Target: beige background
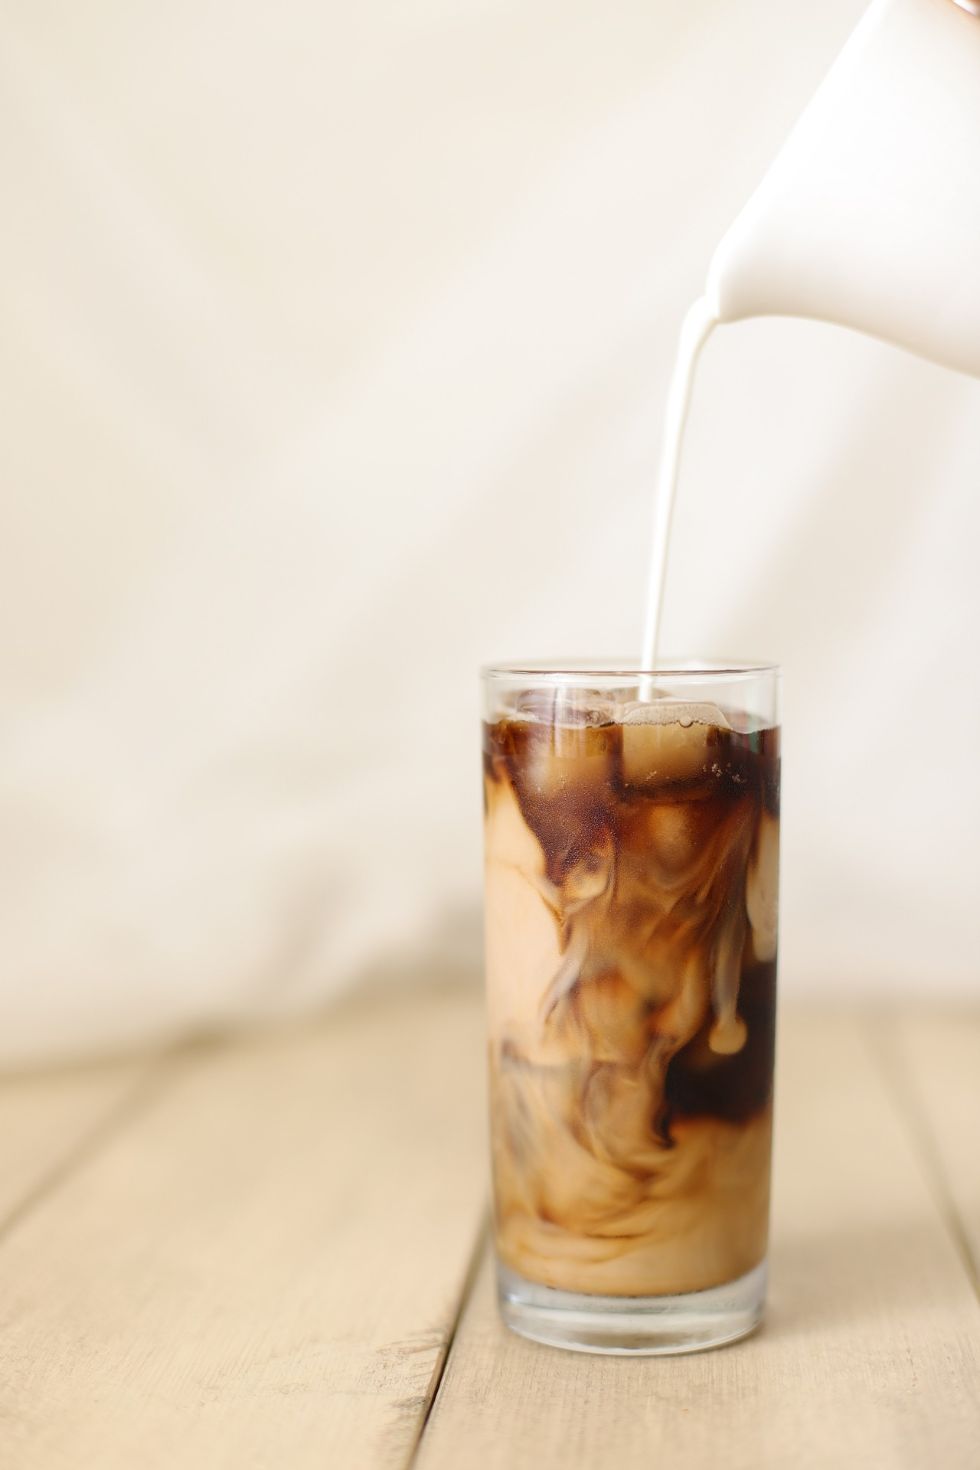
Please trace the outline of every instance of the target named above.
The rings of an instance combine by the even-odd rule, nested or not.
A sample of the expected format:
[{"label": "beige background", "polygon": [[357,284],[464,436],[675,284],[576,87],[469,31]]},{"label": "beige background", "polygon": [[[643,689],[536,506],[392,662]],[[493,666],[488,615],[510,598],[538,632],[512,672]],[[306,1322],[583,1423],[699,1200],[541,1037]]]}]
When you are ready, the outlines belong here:
[{"label": "beige background", "polygon": [[[300,1008],[408,957],[414,969],[475,962],[479,874],[475,663],[511,653],[632,651],[638,645],[652,475],[676,330],[712,250],[862,9],[860,0],[790,8],[773,0],[576,3],[173,4],[6,0],[0,8],[0,627],[0,903],[0,1047],[15,1059],[154,1036],[194,1023]],[[977,992],[978,677],[976,662],[980,385],[827,326],[764,321],[718,331],[706,351],[691,420],[665,621],[669,649],[777,656],[786,669],[783,983],[790,988]]]}]

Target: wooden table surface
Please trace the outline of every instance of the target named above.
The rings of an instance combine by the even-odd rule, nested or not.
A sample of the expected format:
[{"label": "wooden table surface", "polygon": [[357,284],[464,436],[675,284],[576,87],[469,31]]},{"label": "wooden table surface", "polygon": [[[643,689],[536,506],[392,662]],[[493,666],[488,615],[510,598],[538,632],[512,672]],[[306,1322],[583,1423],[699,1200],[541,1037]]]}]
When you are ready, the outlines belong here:
[{"label": "wooden table surface", "polygon": [[7,1470],[218,1470],[404,1467],[438,1470],[661,1466],[708,1470],[980,1466],[980,1015],[962,1009],[784,1009],[780,1029],[770,1318],[762,1331],[739,1345],[689,1357],[629,1360],[563,1353],[510,1336],[497,1320],[485,1228],[487,1200],[481,999],[472,988],[441,986],[355,998],[312,1027],[176,1048],[167,1055],[0,1081],[0,1464]]}]

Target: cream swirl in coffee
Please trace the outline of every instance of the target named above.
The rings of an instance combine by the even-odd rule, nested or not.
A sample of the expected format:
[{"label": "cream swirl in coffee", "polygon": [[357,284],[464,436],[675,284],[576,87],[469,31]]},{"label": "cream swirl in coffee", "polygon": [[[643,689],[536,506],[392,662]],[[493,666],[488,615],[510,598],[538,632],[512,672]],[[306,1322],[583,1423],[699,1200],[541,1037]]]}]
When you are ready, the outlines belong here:
[{"label": "cream swirl in coffee", "polygon": [[617,1295],[653,1295],[697,1290],[731,1280],[760,1263],[766,1251],[774,1020],[779,768],[778,730],[753,728],[711,706],[608,701],[563,691],[560,704],[530,695],[484,727],[487,886],[486,931],[493,1158],[498,1252],[503,1262],[533,1281],[572,1291]]}]

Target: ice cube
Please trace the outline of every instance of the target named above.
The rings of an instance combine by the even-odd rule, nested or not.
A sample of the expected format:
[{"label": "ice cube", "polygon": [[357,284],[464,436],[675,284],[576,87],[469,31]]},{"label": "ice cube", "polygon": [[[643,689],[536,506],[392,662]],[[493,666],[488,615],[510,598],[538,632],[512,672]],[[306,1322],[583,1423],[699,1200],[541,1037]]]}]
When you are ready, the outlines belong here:
[{"label": "ice cube", "polygon": [[563,687],[558,690],[551,716],[553,723],[564,726],[597,728],[614,723],[617,715],[617,705],[599,690],[585,688]]},{"label": "ice cube", "polygon": [[647,703],[634,703],[625,707],[621,715],[623,748],[622,761],[624,781],[631,785],[643,786],[690,779],[709,772],[715,760],[714,748],[718,741],[717,731],[730,728],[723,712],[712,704],[669,700],[658,700]]},{"label": "ice cube", "polygon": [[581,795],[588,791],[597,791],[608,779],[618,731],[614,725],[562,725],[536,727],[528,743],[524,767],[524,778],[535,795],[546,798]]},{"label": "ice cube", "polygon": [[729,722],[723,711],[715,705],[707,702],[692,702],[669,699],[658,699],[653,701],[636,701],[625,704],[620,713],[621,722],[625,725],[655,725],[678,724],[685,728],[696,724],[730,728]]},{"label": "ice cube", "polygon": [[592,689],[556,686],[556,687],[522,691],[513,698],[510,714],[512,718],[554,726],[599,727],[613,723],[617,715],[617,705],[600,691]]}]

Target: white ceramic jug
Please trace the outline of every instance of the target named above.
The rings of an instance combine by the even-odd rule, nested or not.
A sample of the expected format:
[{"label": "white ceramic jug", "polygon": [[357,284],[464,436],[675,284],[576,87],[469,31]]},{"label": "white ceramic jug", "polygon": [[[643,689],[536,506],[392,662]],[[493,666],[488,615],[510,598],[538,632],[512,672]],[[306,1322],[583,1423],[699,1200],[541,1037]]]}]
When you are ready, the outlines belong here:
[{"label": "white ceramic jug", "polygon": [[980,376],[980,0],[874,0],[759,186],[718,247],[710,265],[706,293],[709,312],[721,323],[762,315],[809,317],[836,322],[898,344],[936,362]]}]

